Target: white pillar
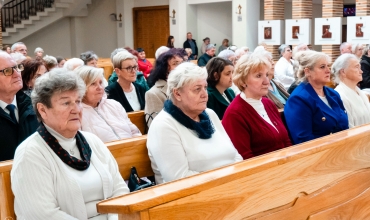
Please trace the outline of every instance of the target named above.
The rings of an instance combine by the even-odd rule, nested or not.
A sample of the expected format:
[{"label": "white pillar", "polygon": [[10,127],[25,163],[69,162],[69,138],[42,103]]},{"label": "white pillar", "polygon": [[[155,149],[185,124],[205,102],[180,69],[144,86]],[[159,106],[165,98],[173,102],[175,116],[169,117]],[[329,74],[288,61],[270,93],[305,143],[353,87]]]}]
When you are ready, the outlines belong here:
[{"label": "white pillar", "polygon": [[172,11],[175,10],[176,12],[175,17],[176,21],[176,25],[172,23],[172,18],[169,17],[170,21],[170,35],[174,36],[175,40],[175,42],[174,46],[180,48],[184,47],[183,46],[183,42],[185,41],[186,37],[186,33],[188,32],[187,27],[187,2],[184,0],[169,0],[169,10],[171,17],[172,15]]},{"label": "white pillar", "polygon": [[[258,23],[260,16],[260,0],[233,0],[232,3],[232,43],[239,47],[244,46],[248,46],[252,52],[258,44],[258,32],[257,34],[258,27]],[[241,5],[241,21],[238,21],[239,14],[236,13],[239,12],[238,6]]]},{"label": "white pillar", "polygon": [[133,48],[134,44],[133,39],[133,15],[132,10],[134,6],[134,0],[116,0],[116,9],[117,19],[120,12],[122,15],[122,22],[117,22],[117,43],[118,47],[123,47],[128,46],[132,48]]}]

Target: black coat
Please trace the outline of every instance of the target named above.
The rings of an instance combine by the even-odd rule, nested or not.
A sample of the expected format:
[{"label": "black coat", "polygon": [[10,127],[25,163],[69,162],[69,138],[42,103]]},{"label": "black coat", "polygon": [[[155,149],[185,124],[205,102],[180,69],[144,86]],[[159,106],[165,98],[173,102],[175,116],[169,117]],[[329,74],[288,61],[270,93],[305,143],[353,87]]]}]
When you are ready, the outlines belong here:
[{"label": "black coat", "polygon": [[[194,42],[195,46],[195,51],[192,51],[192,55],[198,55],[198,48],[195,40],[193,39],[191,40]],[[183,44],[183,48],[185,49],[188,48],[192,49],[191,48],[190,44],[187,39]]]},{"label": "black coat", "polygon": [[366,88],[370,88],[370,58],[365,55],[363,55],[360,62],[361,66],[361,70],[363,71],[362,78],[363,76],[363,80],[358,84],[360,84],[360,88],[362,89]]},{"label": "black coat", "polygon": [[[120,86],[118,82],[115,82],[105,88],[105,90],[107,94],[107,98],[116,100],[118,102],[125,108],[126,112],[132,112],[134,111],[128,101],[121,86]],[[145,95],[146,89],[142,86],[135,82],[133,84],[135,88],[138,98],[140,105],[140,110],[144,110],[145,104]]]},{"label": "black coat", "polygon": [[19,119],[19,123],[15,123],[5,111],[0,107],[0,161],[9,160],[13,159],[15,151],[18,145],[36,131],[39,124],[37,117],[32,107],[31,100],[23,91],[19,91],[16,95],[17,106],[18,110]]}]

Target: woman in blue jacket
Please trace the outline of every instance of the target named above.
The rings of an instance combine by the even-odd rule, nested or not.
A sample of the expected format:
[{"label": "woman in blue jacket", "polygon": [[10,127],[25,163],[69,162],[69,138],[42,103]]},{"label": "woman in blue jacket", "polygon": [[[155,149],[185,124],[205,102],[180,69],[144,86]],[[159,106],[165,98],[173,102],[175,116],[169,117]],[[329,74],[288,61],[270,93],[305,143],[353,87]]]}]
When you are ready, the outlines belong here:
[{"label": "woman in blue jacket", "polygon": [[334,90],[325,86],[326,83],[330,82],[331,76],[329,65],[329,58],[325,53],[313,51],[301,51],[294,58],[299,62],[298,79],[303,82],[293,91],[284,108],[284,113],[293,144],[297,144],[324,136],[333,133],[348,129],[348,117],[341,99],[338,93]]}]

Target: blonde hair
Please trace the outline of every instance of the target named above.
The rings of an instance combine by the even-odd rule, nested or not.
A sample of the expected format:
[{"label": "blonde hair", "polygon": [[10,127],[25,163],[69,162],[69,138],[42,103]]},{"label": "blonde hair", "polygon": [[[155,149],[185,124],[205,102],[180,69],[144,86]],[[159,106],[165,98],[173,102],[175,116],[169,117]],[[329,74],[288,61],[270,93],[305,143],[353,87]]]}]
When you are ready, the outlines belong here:
[{"label": "blonde hair", "polygon": [[271,68],[271,63],[266,56],[266,55],[259,53],[253,53],[249,55],[246,54],[241,57],[238,61],[235,67],[233,75],[233,81],[240,91],[243,91],[247,85],[246,84],[245,82],[247,77],[249,73],[254,73],[266,68],[270,70]]},{"label": "blonde hair", "polygon": [[326,54],[322,52],[319,52],[311,50],[306,50],[308,51],[301,51],[297,53],[294,57],[294,61],[295,59],[298,64],[297,76],[299,81],[302,81],[307,82],[308,80],[305,74],[304,69],[307,68],[311,70],[313,70],[314,67],[317,62],[322,59],[326,59],[329,63],[331,62],[330,57]]},{"label": "blonde hair", "polygon": [[137,57],[133,55],[126,50],[127,51],[122,51],[117,53],[117,54],[113,56],[113,64],[114,68],[122,69],[121,68],[123,67],[121,65],[123,61],[131,59],[134,59],[137,63]]},{"label": "blonde hair", "polygon": [[86,88],[88,87],[98,79],[100,78],[103,79],[104,77],[104,70],[101,68],[97,68],[90,66],[82,66],[75,69],[74,72],[81,77],[84,82],[86,86]]}]

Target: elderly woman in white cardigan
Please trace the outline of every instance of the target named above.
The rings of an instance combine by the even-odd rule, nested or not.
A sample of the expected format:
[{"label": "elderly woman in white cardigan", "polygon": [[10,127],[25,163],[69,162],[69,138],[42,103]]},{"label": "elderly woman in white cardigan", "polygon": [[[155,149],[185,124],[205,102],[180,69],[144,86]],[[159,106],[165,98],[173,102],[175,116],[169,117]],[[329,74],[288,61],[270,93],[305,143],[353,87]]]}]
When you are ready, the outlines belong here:
[{"label": "elderly woman in white cardigan", "polygon": [[196,174],[230,164],[243,160],[233,145],[222,125],[218,117],[214,111],[206,108],[208,99],[207,88],[207,74],[206,70],[191,63],[183,63],[176,67],[169,75],[167,80],[169,100],[165,101],[164,108],[153,121],[150,127],[148,134],[147,145],[155,177],[157,183],[167,182]]},{"label": "elderly woman in white cardigan", "polygon": [[109,219],[118,219],[118,215],[101,215],[97,212],[96,204],[102,200],[128,193],[129,189],[120,175],[116,161],[110,152],[99,138],[88,132],[78,131],[81,126],[82,109],[81,102],[85,92],[85,85],[81,78],[74,73],[63,69],[54,69],[50,72],[45,74],[37,79],[34,89],[31,95],[32,103],[38,118],[41,122],[37,131],[18,146],[15,154],[11,176],[12,189],[15,196],[14,208],[18,219],[37,220],[44,219],[63,220],[92,219],[96,220]]},{"label": "elderly woman in white cardigan", "polygon": [[82,118],[82,125],[81,130],[91,132],[100,138],[104,143],[143,135],[140,131],[130,120],[125,110],[120,103],[112,99],[107,99],[104,89],[103,75],[104,71],[103,69],[89,66],[83,66],[74,70],[84,81],[86,85],[86,92],[82,100],[83,113]]},{"label": "elderly woman in white cardigan", "polygon": [[356,86],[362,79],[362,73],[361,66],[356,56],[352,54],[343,54],[333,63],[332,68],[332,73],[334,74],[336,82],[340,84],[334,89],[340,94],[340,95],[348,115],[349,128],[365,124],[370,123],[370,107],[369,100],[363,91],[362,91]]}]

